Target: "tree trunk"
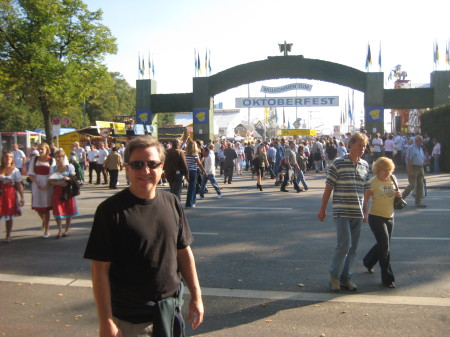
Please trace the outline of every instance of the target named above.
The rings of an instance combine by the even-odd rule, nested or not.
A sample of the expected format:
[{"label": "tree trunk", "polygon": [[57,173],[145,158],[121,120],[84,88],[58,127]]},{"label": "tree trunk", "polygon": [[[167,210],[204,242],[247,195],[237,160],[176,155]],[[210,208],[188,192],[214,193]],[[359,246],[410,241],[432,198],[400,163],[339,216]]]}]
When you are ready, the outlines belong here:
[{"label": "tree trunk", "polygon": [[41,110],[43,115],[44,123],[46,138],[46,142],[51,148],[53,144],[53,132],[50,114],[50,111],[48,103],[45,97],[43,95],[39,98]]}]

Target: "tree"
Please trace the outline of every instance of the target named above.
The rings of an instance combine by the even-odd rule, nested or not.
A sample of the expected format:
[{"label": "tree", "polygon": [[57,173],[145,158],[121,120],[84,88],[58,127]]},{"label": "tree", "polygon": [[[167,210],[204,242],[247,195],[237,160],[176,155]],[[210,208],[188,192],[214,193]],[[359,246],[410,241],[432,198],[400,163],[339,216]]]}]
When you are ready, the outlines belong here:
[{"label": "tree", "polygon": [[175,125],[175,117],[176,113],[160,113],[158,116],[158,126],[161,127],[168,125]]},{"label": "tree", "polygon": [[0,86],[3,92],[14,92],[24,100],[31,108],[41,112],[45,126],[47,142],[52,143],[51,117],[80,104],[90,94],[95,84],[110,81],[106,67],[101,63],[105,55],[116,53],[117,47],[109,29],[100,23],[102,19],[102,10],[90,12],[81,0],[1,0],[0,5]]},{"label": "tree", "polygon": [[[126,80],[117,72],[114,72],[110,74],[111,81],[106,84],[102,83],[92,89],[92,95],[86,99],[85,104],[86,117],[90,122],[90,126],[94,124],[96,120],[112,121],[116,115],[135,115],[136,97],[136,89],[130,86]],[[77,108],[77,112],[83,110],[83,103]]]},{"label": "tree", "polygon": [[425,111],[421,116],[421,125],[422,133],[428,133],[432,139],[437,138],[441,145],[442,149],[440,161],[441,165],[441,170],[448,172],[450,169],[450,138],[448,135],[448,127],[450,124],[450,105],[446,105],[429,110]]},{"label": "tree", "polygon": [[42,125],[42,115],[40,112],[33,109],[22,99],[13,93],[9,92],[4,93],[0,92],[0,130],[5,131],[10,131],[31,130],[33,126]]}]

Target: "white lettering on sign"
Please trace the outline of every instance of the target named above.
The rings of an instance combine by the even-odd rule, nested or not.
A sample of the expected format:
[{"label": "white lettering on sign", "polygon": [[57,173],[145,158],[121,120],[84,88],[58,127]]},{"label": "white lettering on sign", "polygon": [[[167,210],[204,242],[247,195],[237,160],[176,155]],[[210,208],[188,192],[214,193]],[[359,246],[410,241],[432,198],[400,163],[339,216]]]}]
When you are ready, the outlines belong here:
[{"label": "white lettering on sign", "polygon": [[272,98],[235,98],[236,108],[246,108],[269,107],[326,107],[339,106],[339,96],[307,96],[303,97],[294,97]]},{"label": "white lettering on sign", "polygon": [[275,87],[261,86],[261,90],[259,90],[263,93],[273,94],[282,93],[289,91],[296,90],[302,90],[311,91],[312,87],[312,85],[311,84],[303,83],[291,83],[293,84],[283,85],[285,86]]}]

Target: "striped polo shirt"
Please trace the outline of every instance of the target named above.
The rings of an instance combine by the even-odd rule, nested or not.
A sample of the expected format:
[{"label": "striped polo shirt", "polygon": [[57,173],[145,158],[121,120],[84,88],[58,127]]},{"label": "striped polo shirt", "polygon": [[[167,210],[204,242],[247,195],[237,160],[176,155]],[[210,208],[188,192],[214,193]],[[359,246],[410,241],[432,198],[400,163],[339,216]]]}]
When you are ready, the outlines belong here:
[{"label": "striped polo shirt", "polygon": [[193,156],[190,156],[186,155],[186,160],[188,168],[189,171],[193,170],[193,171],[197,170],[197,159],[200,157],[197,154]]},{"label": "striped polo shirt", "polygon": [[329,169],[326,182],[329,185],[333,187],[333,217],[363,218],[363,207],[364,191],[370,189],[369,174],[369,164],[360,158],[356,166],[347,154],[345,156],[335,159]]}]

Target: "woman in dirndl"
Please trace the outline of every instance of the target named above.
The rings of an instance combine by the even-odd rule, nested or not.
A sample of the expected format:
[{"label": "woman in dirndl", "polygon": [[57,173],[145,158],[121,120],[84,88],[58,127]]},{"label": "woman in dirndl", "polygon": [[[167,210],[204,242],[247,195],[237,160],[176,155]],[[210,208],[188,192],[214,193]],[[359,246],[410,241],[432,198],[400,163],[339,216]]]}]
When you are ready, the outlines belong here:
[{"label": "woman in dirndl", "polygon": [[[20,207],[23,207],[24,203],[24,198],[21,172],[14,166],[14,154],[10,151],[5,151],[1,157],[0,170],[0,220],[4,220],[6,223],[6,234],[4,242],[7,243],[11,242],[11,233],[13,225],[13,217],[19,216],[21,215],[21,211]],[[18,190],[20,197],[20,203],[19,201],[16,192]]]},{"label": "woman in dirndl", "polygon": [[[67,237],[69,234],[70,226],[72,217],[78,214],[75,198],[71,195],[71,191],[66,193],[64,199],[63,196],[64,188],[69,184],[72,179],[71,177],[76,175],[74,166],[71,164],[65,164],[65,153],[62,149],[55,151],[54,158],[56,162],[56,166],[52,168],[52,174],[49,179],[49,183],[54,186],[54,190],[52,200],[52,204],[53,214],[58,227],[58,232],[56,239],[63,237]],[[62,233],[62,219],[65,219],[65,224],[66,222],[64,233]]]},{"label": "woman in dirndl", "polygon": [[44,232],[43,238],[45,239],[49,238],[49,233],[50,211],[52,208],[52,204],[53,186],[49,185],[48,180],[52,168],[55,164],[55,160],[50,155],[50,148],[48,144],[43,143],[38,146],[38,151],[39,153],[30,164],[29,171],[29,176],[32,182],[32,209],[38,213],[42,221],[42,228]]}]

